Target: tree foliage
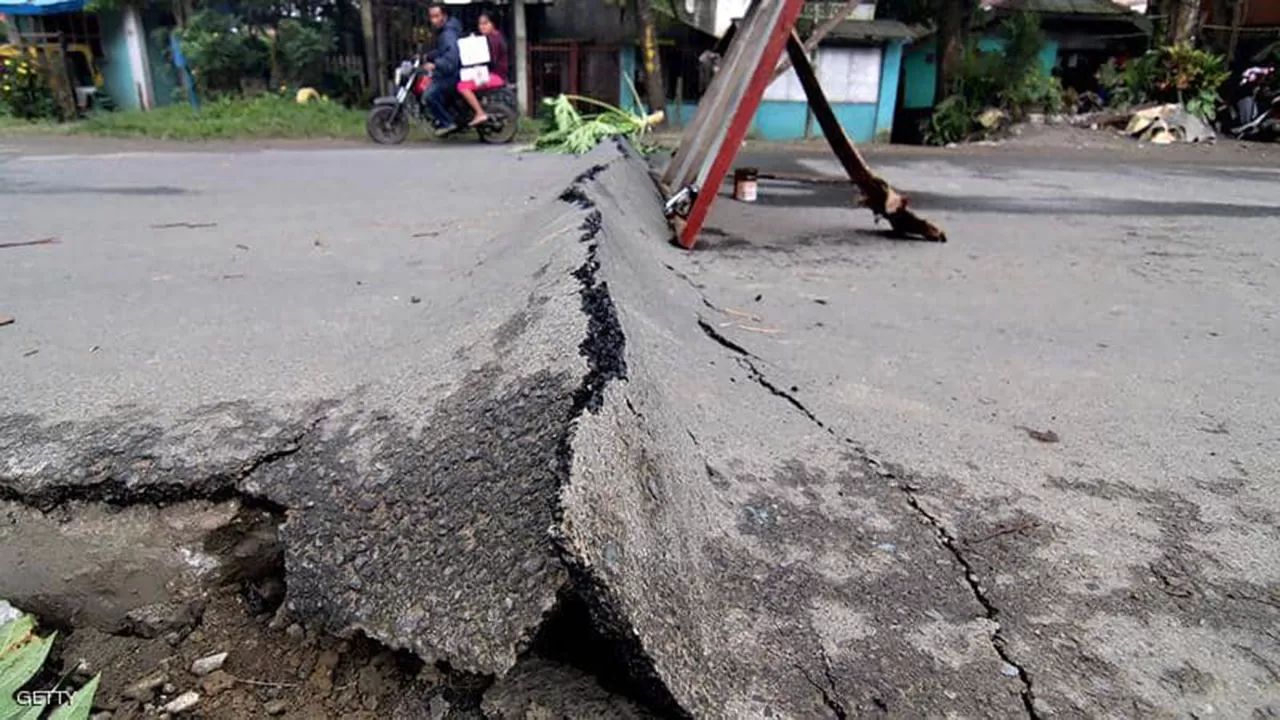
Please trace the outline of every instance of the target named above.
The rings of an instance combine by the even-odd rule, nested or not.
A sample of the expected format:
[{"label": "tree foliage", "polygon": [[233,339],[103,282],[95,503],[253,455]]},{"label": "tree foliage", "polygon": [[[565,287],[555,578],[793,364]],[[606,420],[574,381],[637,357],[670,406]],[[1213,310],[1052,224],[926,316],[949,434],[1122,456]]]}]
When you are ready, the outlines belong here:
[{"label": "tree foliage", "polygon": [[986,128],[979,121],[979,116],[990,108],[998,109],[1005,116],[1017,121],[1033,111],[1061,112],[1063,91],[1060,82],[1048,74],[1040,64],[1039,54],[1047,39],[1036,17],[1028,13],[1020,13],[1007,19],[1002,25],[1003,47],[1001,51],[981,51],[974,42],[968,43],[954,73],[947,96],[936,108],[925,133],[926,140],[934,144],[944,144],[961,141]]},{"label": "tree foliage", "polygon": [[1148,102],[1181,103],[1192,113],[1207,119],[1213,116],[1219,97],[1219,90],[1231,75],[1225,58],[1208,51],[1195,49],[1186,43],[1153,49],[1131,61],[1123,69],[1111,62],[1100,70],[1098,76],[1099,82],[1107,92],[1110,105],[1122,107]]}]

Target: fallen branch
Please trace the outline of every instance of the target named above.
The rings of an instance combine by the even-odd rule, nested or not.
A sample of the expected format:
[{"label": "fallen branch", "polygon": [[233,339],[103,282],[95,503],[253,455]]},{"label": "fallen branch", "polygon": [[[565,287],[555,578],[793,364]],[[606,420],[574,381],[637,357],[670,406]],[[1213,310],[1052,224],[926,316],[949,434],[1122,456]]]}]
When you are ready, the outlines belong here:
[{"label": "fallen branch", "polygon": [[861,191],[864,197],[863,204],[878,216],[887,219],[896,233],[919,236],[932,241],[946,242],[946,235],[938,226],[918,216],[908,208],[906,199],[893,190],[886,181],[873,173],[844,131],[822,89],[798,35],[793,30],[787,44],[787,50],[807,98],[811,109],[832,149],[853,182]]}]

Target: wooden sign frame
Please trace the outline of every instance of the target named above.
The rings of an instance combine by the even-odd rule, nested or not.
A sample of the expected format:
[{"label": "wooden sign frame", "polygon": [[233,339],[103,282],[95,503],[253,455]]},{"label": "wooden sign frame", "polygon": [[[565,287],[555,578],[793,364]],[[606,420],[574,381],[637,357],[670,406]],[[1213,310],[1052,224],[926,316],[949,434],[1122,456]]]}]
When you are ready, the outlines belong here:
[{"label": "wooden sign frame", "polygon": [[894,191],[884,180],[872,173],[840,124],[819,83],[810,60],[793,28],[805,0],[754,0],[730,40],[722,64],[700,102],[692,122],[683,135],[681,143],[659,181],[678,244],[691,250],[744,140],[785,49],[804,90],[811,109],[833,151],[861,193],[860,203],[888,221],[895,232],[945,242],[945,232],[907,208],[907,199]]}]

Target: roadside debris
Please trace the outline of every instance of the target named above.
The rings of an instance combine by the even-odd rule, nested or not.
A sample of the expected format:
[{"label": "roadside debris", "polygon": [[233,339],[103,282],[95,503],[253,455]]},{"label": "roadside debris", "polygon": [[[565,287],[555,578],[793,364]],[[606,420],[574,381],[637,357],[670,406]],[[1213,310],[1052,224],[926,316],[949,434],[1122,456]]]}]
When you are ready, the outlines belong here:
[{"label": "roadside debris", "polygon": [[0,598],[0,625],[19,619],[23,615],[22,611],[16,608],[6,600]]},{"label": "roadside debris", "polygon": [[1033,429],[1025,426],[1015,426],[1015,428],[1024,431],[1030,438],[1042,443],[1051,444],[1055,444],[1060,442],[1060,438],[1058,434],[1051,430],[1042,431]]},{"label": "roadside debris", "polygon": [[1185,142],[1192,143],[1213,141],[1216,137],[1211,127],[1204,121],[1179,104],[1168,104],[1136,110],[1130,117],[1124,131],[1126,135],[1155,144],[1170,144],[1176,142]]},{"label": "roadside debris", "polygon": [[193,662],[191,669],[192,674],[199,676],[203,676],[208,675],[222,668],[228,656],[228,652],[221,652],[216,654],[201,658]]},{"label": "roadside debris", "polygon": [[52,237],[29,241],[19,241],[0,243],[0,249],[42,245],[59,244],[59,239]]},{"label": "roadside debris", "polygon": [[179,696],[161,708],[162,712],[170,714],[179,714],[193,709],[200,703],[200,695],[192,690]]},{"label": "roadside debris", "polygon": [[149,676],[138,681],[124,690],[123,696],[127,698],[141,702],[149,702],[155,694],[168,681],[168,677],[165,673],[161,672]]},{"label": "roadside debris", "polygon": [[1008,116],[1006,112],[998,108],[991,107],[987,109],[977,116],[977,121],[981,127],[988,131],[993,131],[1003,126],[1008,121]]},{"label": "roadside debris", "polygon": [[176,228],[197,229],[218,227],[216,222],[201,223],[189,222],[177,222],[173,223],[154,224],[150,226],[153,229],[171,229]]},{"label": "roadside debris", "polygon": [[[661,110],[649,115],[636,114],[615,106],[589,98],[573,95],[561,95],[553,99],[548,98],[543,102],[551,111],[552,118],[546,130],[541,133],[535,142],[534,149],[541,152],[581,154],[589,151],[608,138],[623,137],[629,140],[643,153],[649,149],[640,143],[642,137],[649,131],[663,122],[665,115]],[[574,102],[600,109],[600,113],[584,115],[578,112]]]}]

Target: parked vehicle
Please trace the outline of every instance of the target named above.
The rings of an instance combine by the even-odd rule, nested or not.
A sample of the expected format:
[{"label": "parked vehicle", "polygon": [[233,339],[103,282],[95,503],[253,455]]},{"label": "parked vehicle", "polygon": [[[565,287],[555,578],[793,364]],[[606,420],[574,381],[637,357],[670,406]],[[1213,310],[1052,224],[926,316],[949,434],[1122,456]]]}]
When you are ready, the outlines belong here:
[{"label": "parked vehicle", "polygon": [[[394,81],[397,91],[395,95],[377,98],[366,122],[367,133],[374,142],[381,144],[400,144],[407,139],[412,123],[426,124],[434,128],[434,122],[425,104],[425,95],[431,83],[431,77],[420,60],[404,61],[395,72]],[[477,90],[476,95],[489,118],[486,122],[474,128],[467,127],[475,114],[459,94],[452,92],[449,104],[458,133],[474,129],[482,142],[497,144],[510,143],[514,138],[518,128],[518,113],[516,106],[515,86],[508,85],[498,88]]]},{"label": "parked vehicle", "polygon": [[59,52],[64,56],[68,71],[68,76],[73,86],[76,106],[81,111],[99,109],[105,96],[103,90],[103,77],[89,45],[85,44],[70,43],[63,45],[56,43],[43,43],[34,45],[26,45],[0,44],[0,59],[16,59],[26,54],[30,60],[35,61],[42,55],[46,57],[56,57]]},{"label": "parked vehicle", "polygon": [[1276,93],[1277,77],[1275,67],[1252,67],[1243,72],[1235,101],[1225,107],[1220,123],[1222,132],[1226,135],[1240,139],[1274,140],[1280,136],[1280,93]]}]

